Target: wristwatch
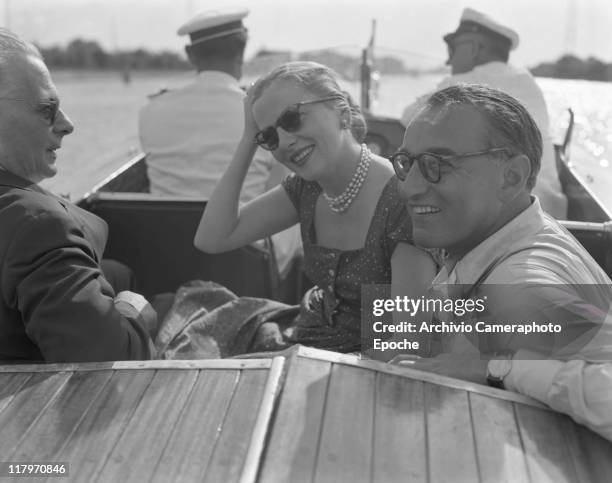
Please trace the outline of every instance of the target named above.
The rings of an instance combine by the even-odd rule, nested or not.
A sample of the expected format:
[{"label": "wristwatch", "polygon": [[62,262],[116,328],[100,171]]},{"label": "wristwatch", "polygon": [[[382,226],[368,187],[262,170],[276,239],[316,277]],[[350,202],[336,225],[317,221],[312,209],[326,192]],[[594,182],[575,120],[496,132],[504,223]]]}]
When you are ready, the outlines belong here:
[{"label": "wristwatch", "polygon": [[509,350],[494,353],[492,358],[489,361],[487,365],[487,374],[486,378],[489,386],[505,390],[504,379],[510,372],[512,368],[512,359],[514,352]]}]

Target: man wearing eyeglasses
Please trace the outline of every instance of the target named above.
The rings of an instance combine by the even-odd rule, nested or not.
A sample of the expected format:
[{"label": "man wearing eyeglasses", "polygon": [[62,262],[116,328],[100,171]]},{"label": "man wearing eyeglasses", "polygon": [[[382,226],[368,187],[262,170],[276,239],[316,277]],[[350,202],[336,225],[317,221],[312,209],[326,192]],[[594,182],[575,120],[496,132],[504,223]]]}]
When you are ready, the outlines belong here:
[{"label": "man wearing eyeglasses", "polygon": [[104,221],[39,187],[37,183],[56,174],[56,154],[64,137],[74,130],[73,124],[61,109],[56,89],[38,50],[7,30],[0,29],[0,175],[0,362],[78,362],[135,359],[149,359],[152,354],[152,344],[149,333],[155,329],[157,315],[142,296],[128,291],[115,295],[100,266],[108,229]]},{"label": "man wearing eyeglasses", "polygon": [[[486,310],[473,318],[441,313],[434,314],[436,324],[467,321],[468,329],[439,336],[427,333],[429,348],[422,359],[402,355],[394,361],[414,368],[524,393],[543,402],[612,439],[612,282],[581,245],[551,217],[543,211],[537,198],[531,194],[538,174],[542,147],[541,136],[533,119],[518,101],[500,91],[483,86],[465,84],[446,88],[430,96],[422,109],[408,125],[401,150],[391,157],[396,174],[401,181],[400,190],[411,215],[415,244],[426,248],[443,249],[448,255],[440,272],[433,281],[431,294],[454,294],[454,300],[480,300]],[[525,326],[536,327],[534,335],[520,335]],[[546,324],[554,324],[549,333],[543,332]],[[478,332],[493,327],[501,332]]]},{"label": "man wearing eyeglasses", "polygon": [[[448,58],[446,62],[451,68],[452,75],[445,78],[437,85],[437,90],[460,83],[472,83],[485,84],[505,92],[519,100],[528,110],[537,123],[543,138],[543,154],[540,172],[535,190],[545,211],[558,219],[567,219],[567,200],[562,190],[558,175],[552,138],[549,133],[549,118],[543,93],[533,77],[526,69],[508,63],[510,51],[516,49],[519,43],[519,36],[515,31],[503,25],[486,15],[467,7],[463,12],[458,29],[442,37],[448,48]],[[402,118],[402,123],[406,126],[427,96],[423,96],[405,109]]]}]

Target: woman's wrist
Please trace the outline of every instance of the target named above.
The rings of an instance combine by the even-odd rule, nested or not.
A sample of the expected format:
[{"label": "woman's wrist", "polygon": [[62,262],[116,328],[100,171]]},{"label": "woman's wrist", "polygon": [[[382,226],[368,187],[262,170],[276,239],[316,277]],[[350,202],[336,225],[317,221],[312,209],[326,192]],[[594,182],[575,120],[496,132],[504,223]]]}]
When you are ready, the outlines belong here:
[{"label": "woman's wrist", "polygon": [[254,153],[258,147],[255,141],[255,135],[245,131],[242,136],[239,143],[239,148],[246,151],[250,153]]}]

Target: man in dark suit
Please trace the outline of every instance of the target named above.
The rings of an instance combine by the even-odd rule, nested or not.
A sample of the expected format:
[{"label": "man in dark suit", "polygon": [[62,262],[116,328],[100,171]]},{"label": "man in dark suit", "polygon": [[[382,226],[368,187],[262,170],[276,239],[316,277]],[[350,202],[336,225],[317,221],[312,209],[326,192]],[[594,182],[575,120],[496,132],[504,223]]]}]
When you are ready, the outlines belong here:
[{"label": "man in dark suit", "polygon": [[63,137],[73,132],[73,124],[60,108],[56,89],[40,54],[35,47],[8,31],[0,29],[0,361],[45,362],[73,362],[140,359],[151,359],[153,347],[149,333],[156,328],[156,314],[144,298],[132,292],[122,292],[116,297],[100,266],[107,235],[107,226],[103,220],[40,188],[36,183],[56,174],[56,150],[60,148]]}]

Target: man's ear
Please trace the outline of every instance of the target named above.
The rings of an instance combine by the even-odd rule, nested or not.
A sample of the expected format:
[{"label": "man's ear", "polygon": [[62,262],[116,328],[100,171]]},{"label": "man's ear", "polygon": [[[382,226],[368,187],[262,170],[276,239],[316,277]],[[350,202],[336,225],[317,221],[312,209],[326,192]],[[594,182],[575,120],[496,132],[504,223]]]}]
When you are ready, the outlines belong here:
[{"label": "man's ear", "polygon": [[527,182],[531,173],[531,164],[528,157],[523,154],[511,157],[503,163],[503,176],[502,191],[500,194],[504,200],[508,200],[512,199],[524,191],[530,191],[527,187]]}]

